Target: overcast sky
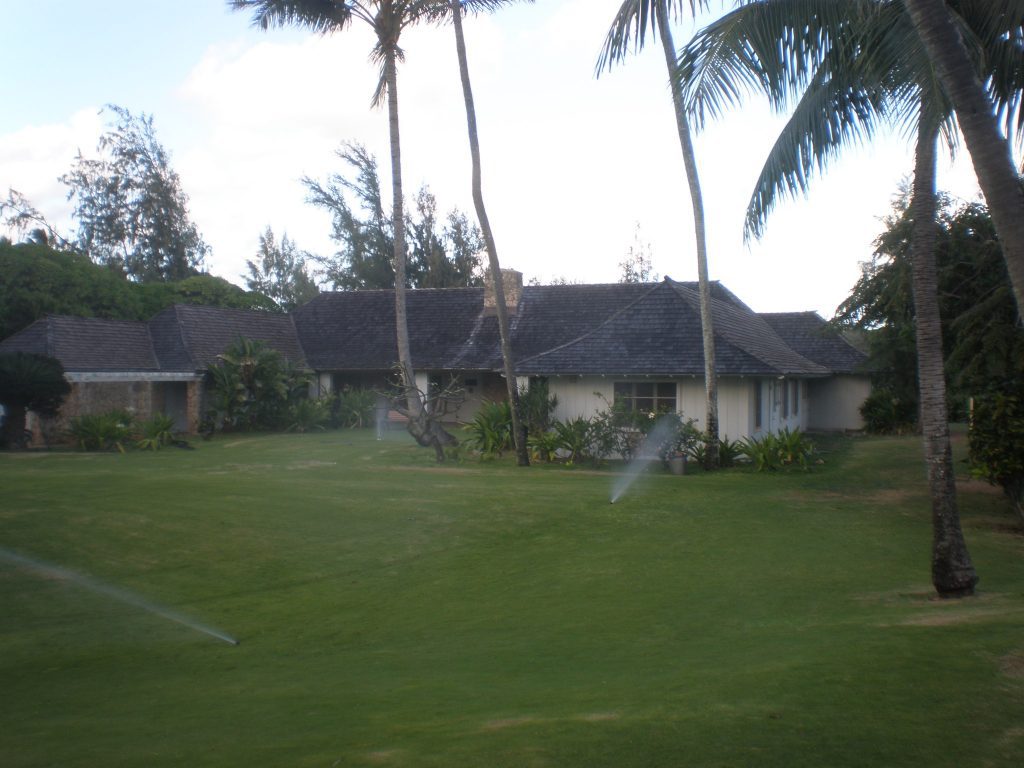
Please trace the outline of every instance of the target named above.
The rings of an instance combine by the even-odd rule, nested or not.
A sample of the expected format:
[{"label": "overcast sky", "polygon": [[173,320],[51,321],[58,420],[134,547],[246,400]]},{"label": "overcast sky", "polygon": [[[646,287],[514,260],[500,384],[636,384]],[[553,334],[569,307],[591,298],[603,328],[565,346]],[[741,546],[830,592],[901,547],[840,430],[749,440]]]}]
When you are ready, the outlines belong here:
[{"label": "overcast sky", "polygon": [[[382,181],[389,187],[387,115],[369,106],[378,73],[367,57],[373,43],[370,31],[358,22],[339,36],[318,37],[298,29],[253,30],[246,15],[229,11],[224,0],[140,3],[136,0],[53,0],[47,3],[0,0],[3,35],[0,60],[0,195],[13,186],[64,232],[73,228],[65,188],[56,179],[69,169],[77,152],[93,156],[106,118],[98,112],[108,102],[154,116],[157,137],[168,150],[190,200],[190,213],[212,250],[207,269],[238,284],[266,225],[308,251],[333,254],[329,215],[306,204],[302,176],[321,178],[343,167],[333,153],[343,141],[360,141],[379,157]],[[539,0],[466,21],[466,30],[484,162],[484,190],[502,264],[522,271],[527,279],[614,282],[637,233],[650,246],[655,272],[681,280],[696,279],[691,211],[662,56],[654,45],[596,81],[593,69],[604,35],[622,0]],[[769,221],[766,238],[748,247],[742,243],[742,218],[757,174],[782,122],[755,101],[699,134],[695,143],[708,220],[710,273],[757,311],[816,310],[827,318],[850,291],[902,178],[912,171],[912,145],[902,135],[886,136],[850,152],[814,185],[810,196],[780,205]],[[422,183],[431,186],[443,211],[456,206],[471,214],[469,155],[452,29],[448,26],[408,30],[401,41],[407,57],[398,74],[405,190],[410,197]],[[955,165],[943,162],[939,186],[964,199],[976,199],[978,188],[965,153]],[[673,29],[680,47],[694,31],[687,23]]]}]

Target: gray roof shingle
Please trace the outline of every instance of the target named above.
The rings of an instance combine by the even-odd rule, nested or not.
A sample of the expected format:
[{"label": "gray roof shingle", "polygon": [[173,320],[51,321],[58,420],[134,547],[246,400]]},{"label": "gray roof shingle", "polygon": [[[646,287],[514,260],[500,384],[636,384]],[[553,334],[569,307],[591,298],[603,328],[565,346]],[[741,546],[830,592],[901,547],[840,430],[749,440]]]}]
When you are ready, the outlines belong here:
[{"label": "gray roof shingle", "polygon": [[[656,286],[645,285],[646,292],[595,328],[564,344],[518,362],[516,371],[526,375],[587,374],[650,375],[703,375],[704,366],[698,290],[693,283],[678,283],[667,279]],[[712,293],[712,314],[716,340],[716,369],[720,375],[778,375],[825,376],[829,371],[793,351],[753,312],[729,293],[718,291]]]},{"label": "gray roof shingle", "polygon": [[[389,290],[323,293],[289,315],[191,305],[176,305],[157,314],[149,323],[49,316],[0,343],[0,351],[33,351],[57,357],[68,371],[139,371],[200,372],[240,336],[266,343],[298,367],[324,371],[390,370],[396,360],[394,293]],[[524,286],[518,310],[511,319],[517,373],[524,375],[587,374],[642,375],[703,375],[703,349],[697,284],[666,279],[662,283]],[[829,328],[814,312],[757,314],[721,285],[712,283],[712,309],[716,338],[716,367],[720,375],[779,375],[811,377],[858,370],[865,357]],[[413,365],[420,370],[480,371],[501,369],[500,344],[496,318],[483,311],[484,288],[414,289],[406,294]]]},{"label": "gray roof shingle", "polygon": [[67,372],[194,372],[203,370],[238,337],[242,336],[265,343],[298,367],[306,368],[305,358],[291,316],[264,312],[188,305],[176,305],[161,312],[148,322],[59,316],[47,316],[0,343],[0,351],[25,351],[48,355],[59,360]]},{"label": "gray roof shingle", "polygon": [[863,373],[867,360],[867,356],[851,344],[814,311],[802,312],[774,313],[760,313],[760,317],[784,340],[787,345],[805,357],[827,368],[835,373]]},{"label": "gray roof shingle", "polygon": [[38,321],[0,343],[0,351],[7,352],[22,351],[42,354],[58,359],[67,372],[151,372],[161,370],[145,322],[50,315]]}]

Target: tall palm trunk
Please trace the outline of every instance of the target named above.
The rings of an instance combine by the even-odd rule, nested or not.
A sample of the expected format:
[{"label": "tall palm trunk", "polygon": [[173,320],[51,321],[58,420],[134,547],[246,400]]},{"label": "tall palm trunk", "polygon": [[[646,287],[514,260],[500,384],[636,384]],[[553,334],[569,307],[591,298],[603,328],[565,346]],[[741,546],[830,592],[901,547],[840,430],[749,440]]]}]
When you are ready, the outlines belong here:
[{"label": "tall palm trunk", "polygon": [[423,406],[416,387],[411,356],[406,306],[406,269],[407,257],[405,237],[404,206],[402,184],[396,57],[393,46],[385,49],[385,76],[387,92],[393,197],[393,207],[392,211],[394,239],[395,308],[396,336],[400,373],[410,415],[415,416],[419,414]]},{"label": "tall palm trunk", "polygon": [[706,400],[706,427],[707,439],[705,464],[707,468],[717,468],[719,464],[719,436],[717,382],[715,367],[715,347],[712,317],[703,201],[693,145],[688,122],[685,115],[681,87],[678,78],[672,76],[676,65],[676,54],[668,22],[667,6],[664,0],[655,3],[661,40],[669,74],[676,120],[693,211],[697,258],[701,323],[702,327]]},{"label": "tall palm trunk", "polygon": [[511,412],[513,432],[518,466],[529,466],[529,457],[526,441],[526,432],[519,413],[519,400],[511,344],[509,319],[502,276],[495,241],[483,199],[481,162],[474,101],[471,87],[463,28],[460,0],[450,0],[456,40],[456,46],[466,110],[467,125],[472,163],[472,196],[486,247],[495,296],[503,363]]},{"label": "tall palm trunk", "polygon": [[974,167],[1002,245],[1019,314],[1024,317],[1024,191],[1013,163],[1009,142],[1000,134],[996,116],[943,0],[904,0],[905,5],[956,111],[958,121],[973,161]]},{"label": "tall palm trunk", "polygon": [[935,157],[938,126],[925,115],[927,104],[921,110],[916,153],[912,208],[913,224],[911,246],[912,288],[915,311],[919,385],[920,416],[932,509],[933,535],[932,562],[932,582],[940,596],[951,597],[971,595],[978,580],[962,532],[958,511],[947,415],[942,340],[938,301],[938,281],[935,255],[936,229]]}]

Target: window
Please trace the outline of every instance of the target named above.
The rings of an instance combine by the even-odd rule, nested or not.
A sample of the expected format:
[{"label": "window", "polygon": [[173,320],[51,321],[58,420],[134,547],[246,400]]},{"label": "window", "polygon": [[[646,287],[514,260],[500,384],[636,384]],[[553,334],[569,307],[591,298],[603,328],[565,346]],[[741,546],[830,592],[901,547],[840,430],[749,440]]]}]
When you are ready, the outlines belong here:
[{"label": "window", "polygon": [[755,429],[760,429],[762,426],[763,399],[762,392],[762,382],[758,381],[755,381],[754,386],[754,423]]},{"label": "window", "polygon": [[781,414],[783,419],[787,419],[789,416],[789,389],[788,382],[783,381],[780,385],[781,393]]},{"label": "window", "polygon": [[615,382],[614,387],[614,400],[616,404],[622,404],[627,410],[654,413],[676,412],[676,392],[677,388],[675,382]]},{"label": "window", "polygon": [[796,381],[792,381],[792,411],[794,416],[799,415],[800,389],[800,382]]}]

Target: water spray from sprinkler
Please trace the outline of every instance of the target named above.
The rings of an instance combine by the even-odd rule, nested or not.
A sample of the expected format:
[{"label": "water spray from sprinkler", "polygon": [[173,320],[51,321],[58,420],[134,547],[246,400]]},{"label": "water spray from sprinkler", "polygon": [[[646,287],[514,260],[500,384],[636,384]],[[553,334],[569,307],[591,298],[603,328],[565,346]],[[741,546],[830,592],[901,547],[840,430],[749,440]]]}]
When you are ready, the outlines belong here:
[{"label": "water spray from sprinkler", "polygon": [[71,582],[91,591],[111,598],[190,628],[235,646],[239,645],[240,641],[214,628],[199,622],[174,610],[149,601],[128,591],[99,582],[85,575],[31,558],[0,548],[0,561],[4,561],[29,570],[47,577]]}]

